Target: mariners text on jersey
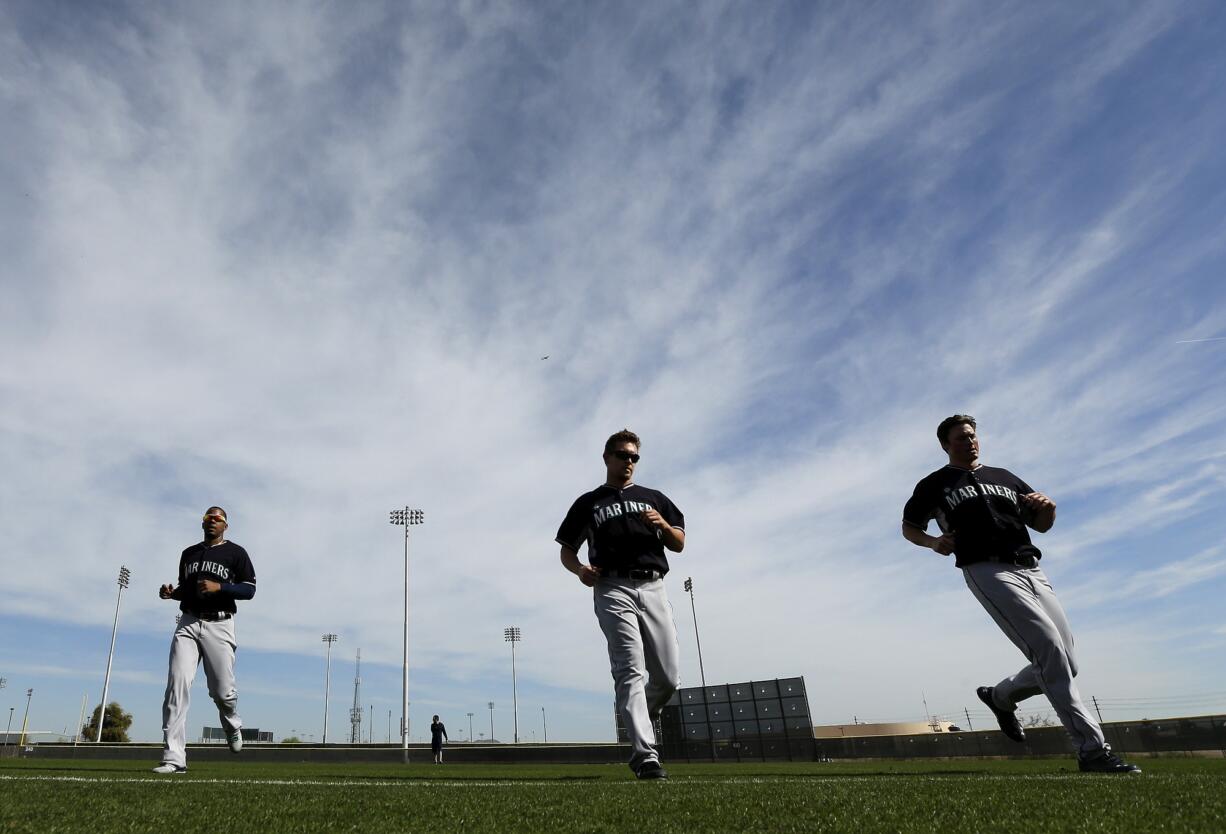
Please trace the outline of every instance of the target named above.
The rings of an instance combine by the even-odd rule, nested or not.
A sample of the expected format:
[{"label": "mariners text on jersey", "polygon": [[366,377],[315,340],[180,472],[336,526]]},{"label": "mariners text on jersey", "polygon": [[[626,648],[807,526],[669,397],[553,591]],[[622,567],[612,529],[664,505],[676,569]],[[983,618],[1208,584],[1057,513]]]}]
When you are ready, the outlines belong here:
[{"label": "mariners text on jersey", "polygon": [[593,566],[612,569],[646,568],[666,573],[669,568],[658,530],[640,517],[646,510],[655,509],[671,527],[684,530],[684,515],[661,491],[631,484],[622,489],[605,485],[584,494],[575,501],[561,524],[555,540],[560,544],[577,552],[585,541],[588,545],[588,560]]},{"label": "mariners text on jersey", "polygon": [[184,571],[188,575],[201,573],[211,575],[215,577],[219,580],[228,582],[230,577],[230,571],[229,567],[214,561],[198,561],[185,566]]},{"label": "mariners text on jersey", "polygon": [[175,597],[181,600],[181,610],[195,614],[214,614],[224,612],[235,613],[237,609],[234,598],[228,593],[199,594],[196,583],[202,579],[237,585],[241,583],[255,584],[256,576],[249,556],[244,548],[228,540],[211,547],[202,542],[193,545],[184,550],[180,559],[178,588]]},{"label": "mariners text on jersey", "polygon": [[1035,491],[1017,476],[1003,468],[980,466],[971,470],[949,464],[921,479],[903,510],[903,523],[923,530],[935,519],[942,533],[954,534],[954,553],[958,567],[989,560],[1019,556],[1041,557],[1041,551],[1031,543],[1026,524],[1031,514],[1018,500],[1018,494],[1028,494]]}]

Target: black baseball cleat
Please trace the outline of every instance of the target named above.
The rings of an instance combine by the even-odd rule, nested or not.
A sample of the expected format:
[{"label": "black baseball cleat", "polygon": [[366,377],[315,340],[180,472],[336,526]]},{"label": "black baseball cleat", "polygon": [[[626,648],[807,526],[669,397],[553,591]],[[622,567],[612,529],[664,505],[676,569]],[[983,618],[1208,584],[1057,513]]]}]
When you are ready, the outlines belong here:
[{"label": "black baseball cleat", "polygon": [[976,689],[976,695],[993,713],[998,721],[1000,730],[1010,739],[1019,743],[1025,741],[1025,734],[1016,714],[1016,710],[1012,711],[1003,710],[996,706],[993,696],[994,687],[981,686]]},{"label": "black baseball cleat", "polygon": [[663,780],[668,779],[668,773],[663,768],[657,760],[648,760],[641,764],[635,772],[637,778],[641,780]]},{"label": "black baseball cleat", "polygon": [[1116,774],[1141,774],[1142,770],[1137,766],[1124,761],[1107,746],[1097,753],[1089,757],[1079,757],[1079,768],[1080,772]]}]

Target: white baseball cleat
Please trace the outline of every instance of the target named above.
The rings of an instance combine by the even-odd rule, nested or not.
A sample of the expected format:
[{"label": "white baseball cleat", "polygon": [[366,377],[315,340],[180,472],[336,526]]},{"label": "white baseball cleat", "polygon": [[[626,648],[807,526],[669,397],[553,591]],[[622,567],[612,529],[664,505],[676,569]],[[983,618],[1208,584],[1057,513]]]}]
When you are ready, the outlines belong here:
[{"label": "white baseball cleat", "polygon": [[186,772],[187,768],[164,762],[153,768],[152,772],[159,774],[181,774]]},{"label": "white baseball cleat", "polygon": [[243,747],[243,742],[241,734],[241,731],[230,734],[227,735],[227,741],[230,751],[236,754],[240,753]]}]

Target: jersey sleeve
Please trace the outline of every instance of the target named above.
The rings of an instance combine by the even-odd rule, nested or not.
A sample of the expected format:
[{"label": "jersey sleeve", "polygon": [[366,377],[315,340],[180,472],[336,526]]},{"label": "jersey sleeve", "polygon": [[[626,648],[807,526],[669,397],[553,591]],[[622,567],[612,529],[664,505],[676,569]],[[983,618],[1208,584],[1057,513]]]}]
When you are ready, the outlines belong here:
[{"label": "jersey sleeve", "polygon": [[186,550],[181,554],[178,567],[177,581],[174,589],[169,598],[179,601],[183,601],[187,595],[184,587],[185,579],[184,569],[186,561]]},{"label": "jersey sleeve", "polygon": [[659,494],[660,502],[659,513],[670,526],[684,531],[685,527],[684,515],[668,497],[661,493]]},{"label": "jersey sleeve", "polygon": [[929,522],[935,515],[936,505],[936,498],[932,487],[927,478],[918,482],[912,496],[906,503],[903,510],[903,523],[921,530],[926,530]]},{"label": "jersey sleeve", "polygon": [[589,508],[582,497],[574,502],[562,522],[554,540],[561,545],[577,552],[585,539],[590,521]]},{"label": "jersey sleeve", "polygon": [[256,584],[256,576],[254,568],[249,556],[245,549],[240,547],[240,553],[235,563],[233,580],[234,584],[245,583]]}]

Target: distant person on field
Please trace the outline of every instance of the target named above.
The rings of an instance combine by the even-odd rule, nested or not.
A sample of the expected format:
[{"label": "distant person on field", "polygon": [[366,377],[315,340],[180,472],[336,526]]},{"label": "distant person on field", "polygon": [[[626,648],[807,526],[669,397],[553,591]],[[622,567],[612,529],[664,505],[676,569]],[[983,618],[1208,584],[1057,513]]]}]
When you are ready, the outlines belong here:
[{"label": "distant person on field", "polygon": [[173,635],[170,651],[168,678],[163,707],[164,748],[161,763],[153,769],[156,774],[173,774],[186,772],[186,723],[191,687],[198,667],[203,660],[209,694],[217,707],[230,750],[237,754],[242,750],[241,719],[237,712],[237,695],[234,673],[236,643],[234,621],[237,600],[251,600],[256,590],[254,568],[245,549],[225,538],[228,522],[226,510],[215,506],[206,510],[202,522],[204,540],[182,551],[178,567],[177,585],[164,584],[159,590],[159,598],[179,600],[182,613]]},{"label": "distant person on field", "polygon": [[[607,471],[602,485],[580,496],[570,508],[555,537],[563,566],[593,591],[595,613],[605,637],[615,689],[615,704],[632,743],[630,766],[639,779],[664,779],[668,777],[659,760],[653,724],[679,685],[679,645],[663,578],[670,568],[664,550],[680,553],[685,545],[684,514],[661,492],[632,483],[639,456],[640,439],[626,428],[607,438],[602,459]],[[588,565],[579,561],[578,550],[586,542]]]},{"label": "distant person on field", "polygon": [[439,715],[434,715],[430,726],[431,734],[431,747],[433,754],[435,764],[441,764],[443,760],[442,753],[443,744],[445,739],[449,741],[445,726],[440,720]]},{"label": "distant person on field", "polygon": [[[1028,665],[994,685],[979,687],[975,694],[992,711],[1006,737],[1020,743],[1026,738],[1016,715],[1017,703],[1041,693],[1045,694],[1077,748],[1080,771],[1100,773],[1140,773],[1140,769],[1112,753],[1101,728],[1086,709],[1074,680],[1077,670],[1070,625],[1048,579],[1038,565],[1042,552],[1031,543],[1027,527],[1044,534],[1055,524],[1056,503],[1007,470],[981,465],[976,420],[968,415],[953,415],[940,422],[936,433],[949,463],[920,481],[904,507],[901,533],[908,541],[944,556],[952,553],[969,589],[1004,633],[1028,659]],[[937,522],[941,535],[935,538],[925,531],[931,519]]]}]

